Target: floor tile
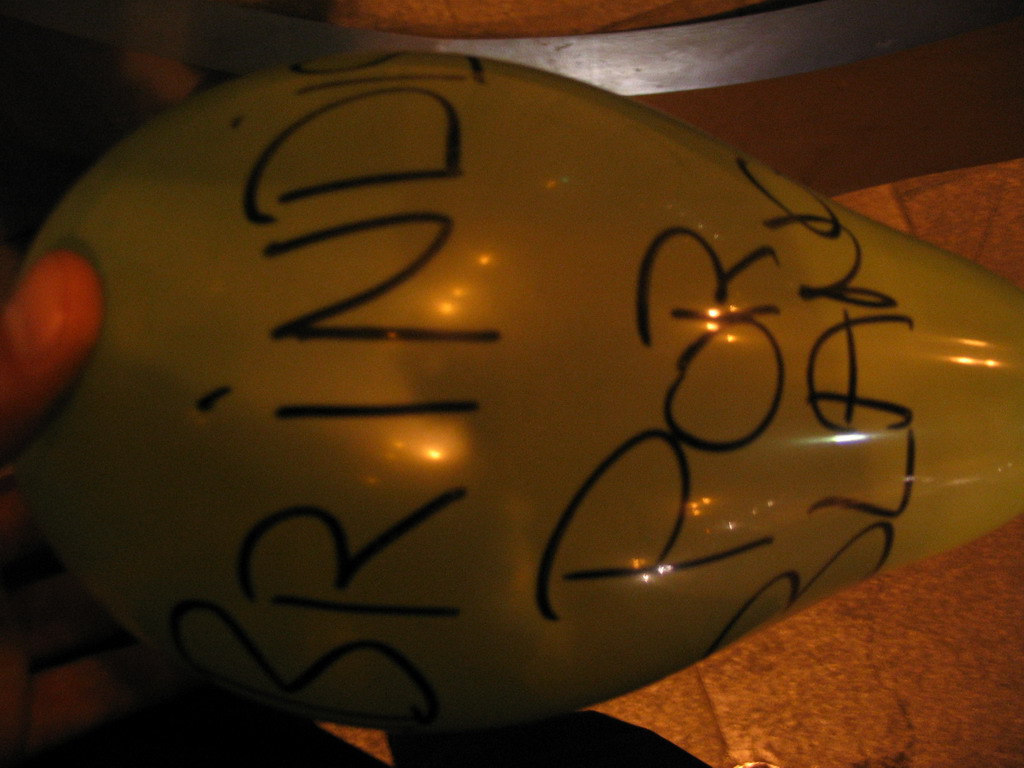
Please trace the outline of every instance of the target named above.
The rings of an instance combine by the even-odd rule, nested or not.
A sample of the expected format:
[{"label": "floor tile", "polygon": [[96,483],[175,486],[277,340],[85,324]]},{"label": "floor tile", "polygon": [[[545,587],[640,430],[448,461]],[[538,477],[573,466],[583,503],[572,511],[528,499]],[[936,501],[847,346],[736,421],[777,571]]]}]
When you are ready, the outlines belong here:
[{"label": "floor tile", "polygon": [[733,760],[766,760],[785,768],[1016,768],[1024,764],[1024,709],[1019,703],[1024,687],[1024,620],[1024,517],[967,547],[870,580],[749,637],[698,665]]}]

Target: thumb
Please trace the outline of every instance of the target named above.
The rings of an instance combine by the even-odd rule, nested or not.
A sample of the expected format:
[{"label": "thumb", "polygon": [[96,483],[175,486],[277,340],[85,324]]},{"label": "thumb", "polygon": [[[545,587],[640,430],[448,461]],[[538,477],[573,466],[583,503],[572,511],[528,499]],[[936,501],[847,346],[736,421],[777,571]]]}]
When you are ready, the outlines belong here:
[{"label": "thumb", "polygon": [[72,382],[95,342],[99,332],[102,310],[102,291],[99,278],[91,265],[82,257],[68,251],[56,251],[42,258],[25,273],[0,315],[0,465],[12,460],[61,394]]}]

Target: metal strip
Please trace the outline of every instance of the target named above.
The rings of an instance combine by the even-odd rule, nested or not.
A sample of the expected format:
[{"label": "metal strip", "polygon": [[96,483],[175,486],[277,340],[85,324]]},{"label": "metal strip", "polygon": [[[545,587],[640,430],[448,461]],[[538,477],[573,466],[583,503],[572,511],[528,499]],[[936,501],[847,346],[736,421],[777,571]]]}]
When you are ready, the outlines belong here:
[{"label": "metal strip", "polygon": [[835,66],[924,44],[1024,15],[1024,4],[1019,0],[822,0],[798,6],[729,18],[642,30],[559,37],[496,39],[439,39],[350,29],[211,0],[0,0],[0,14],[53,30],[119,47],[145,51],[205,68],[236,74],[339,52],[425,51],[459,53],[515,62],[575,78],[624,95],[644,94],[712,87],[771,78]]}]

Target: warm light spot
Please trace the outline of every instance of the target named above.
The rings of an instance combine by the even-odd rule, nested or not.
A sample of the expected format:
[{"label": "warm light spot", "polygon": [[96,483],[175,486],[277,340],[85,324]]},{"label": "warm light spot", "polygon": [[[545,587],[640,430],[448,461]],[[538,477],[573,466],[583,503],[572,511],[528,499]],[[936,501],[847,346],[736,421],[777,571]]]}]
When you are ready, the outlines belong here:
[{"label": "warm light spot", "polygon": [[493,260],[492,254],[485,253],[478,256],[477,260],[478,264],[485,266],[491,264]]},{"label": "warm light spot", "polygon": [[965,365],[980,365],[988,367],[998,367],[1002,364],[998,361],[993,359],[980,359],[963,356],[958,357],[952,357],[948,358],[950,362]]},{"label": "warm light spot", "polygon": [[556,179],[548,179],[545,184],[545,188],[549,189],[553,189],[557,186],[558,182]]},{"label": "warm light spot", "polygon": [[444,453],[442,450],[435,448],[427,448],[424,452],[424,456],[428,459],[432,461],[441,461],[444,457]]},{"label": "warm light spot", "polygon": [[719,323],[709,322],[706,325],[706,329],[711,332],[717,332],[720,328]]},{"label": "warm light spot", "polygon": [[717,308],[709,309],[707,313],[709,317],[716,318],[721,315],[721,311]]},{"label": "warm light spot", "polygon": [[456,298],[460,298],[465,296],[466,292],[465,287],[457,286],[452,289],[452,296]]},{"label": "warm light spot", "polygon": [[711,498],[707,497],[703,497],[702,499],[702,503],[706,505],[710,504],[711,502]]},{"label": "warm light spot", "polygon": [[445,301],[438,304],[438,310],[441,314],[448,315],[454,314],[456,310],[456,306],[454,302],[449,301]]},{"label": "warm light spot", "polygon": [[737,339],[736,335],[731,334],[727,334],[725,338],[728,343],[734,343]]}]

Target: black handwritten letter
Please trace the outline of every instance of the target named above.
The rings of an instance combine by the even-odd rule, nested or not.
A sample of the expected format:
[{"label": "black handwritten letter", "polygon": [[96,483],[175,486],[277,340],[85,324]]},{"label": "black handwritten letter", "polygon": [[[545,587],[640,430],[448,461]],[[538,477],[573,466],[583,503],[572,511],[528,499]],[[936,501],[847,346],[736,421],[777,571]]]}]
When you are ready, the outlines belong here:
[{"label": "black handwritten letter", "polygon": [[[429,90],[411,87],[394,87],[367,91],[320,106],[290,125],[271,141],[259,157],[251,171],[244,190],[243,205],[246,217],[253,223],[266,224],[277,220],[260,200],[267,169],[283,148],[301,136],[304,129],[323,117],[368,99],[389,100],[395,104],[397,112],[402,113],[399,102],[411,100],[424,101],[433,108],[425,113],[434,114],[441,120],[442,144],[436,164],[404,169],[384,169],[317,181],[278,192],[276,202],[283,204],[331,192],[362,186],[461,176],[461,134],[459,118],[453,106],[447,99]],[[419,132],[424,126],[406,126],[407,130]],[[330,147],[320,147],[321,152],[328,152]]]},{"label": "black handwritten letter", "polygon": [[821,213],[799,213],[795,211],[770,191],[767,185],[754,174],[748,161],[738,157],[737,164],[744,176],[769,200],[782,211],[784,215],[767,218],[761,223],[771,231],[794,225],[803,227],[818,237],[837,241],[845,236],[851,248],[849,270],[835,281],[822,285],[801,285],[799,295],[806,300],[825,298],[854,305],[883,308],[895,306],[897,302],[893,298],[879,291],[852,285],[860,272],[862,264],[862,251],[859,241],[853,233],[842,224],[834,211],[827,203],[813,195],[807,194],[817,207],[821,209]]},{"label": "black handwritten letter", "polygon": [[313,521],[320,527],[334,550],[334,586],[339,589],[347,588],[358,573],[385,550],[426,521],[466,495],[466,488],[454,488],[433,499],[386,529],[371,541],[356,551],[351,550],[342,524],[329,512],[317,507],[302,506],[284,509],[263,520],[247,534],[240,547],[238,564],[239,584],[244,595],[250,599],[255,599],[256,593],[252,578],[252,560],[259,544],[272,532],[301,520]]},{"label": "black handwritten letter", "polygon": [[[861,326],[879,324],[898,324],[913,328],[913,319],[904,315],[874,315],[853,319],[844,310],[844,320],[823,332],[813,345],[808,361],[807,374],[808,400],[819,422],[824,426],[835,431],[844,432],[856,429],[854,422],[858,409],[886,413],[898,418],[887,426],[891,429],[899,429],[908,426],[912,419],[912,411],[907,407],[891,401],[865,397],[860,394],[857,352],[854,329]],[[819,356],[823,348],[837,333],[844,337],[848,368],[846,392],[823,391],[817,384],[817,368]],[[822,403],[836,402],[844,404],[842,422],[829,417],[822,408]]]},{"label": "black handwritten letter", "polygon": [[636,321],[639,337],[646,346],[651,346],[650,321],[650,295],[654,268],[666,244],[672,240],[680,237],[695,242],[710,262],[714,272],[715,282],[714,301],[719,304],[727,303],[729,296],[729,288],[732,281],[754,264],[766,258],[770,259],[778,265],[778,260],[774,251],[766,246],[760,247],[740,259],[730,267],[726,268],[717,252],[703,236],[694,230],[683,227],[672,227],[662,232],[653,240],[642,259],[638,277],[636,300]]},{"label": "black handwritten letter", "polygon": [[537,604],[542,615],[549,620],[559,619],[549,593],[556,560],[563,542],[580,508],[591,492],[612,468],[635,450],[651,443],[667,448],[672,462],[678,470],[679,486],[678,504],[673,511],[669,535],[661,551],[655,557],[660,562],[674,546],[682,529],[689,492],[689,471],[685,456],[681,448],[669,434],[659,430],[651,430],[637,434],[618,447],[598,465],[575,494],[561,516],[549,540],[539,569],[536,593]]},{"label": "black handwritten letter", "polygon": [[878,504],[847,496],[831,496],[818,500],[809,507],[808,512],[812,513],[824,509],[846,509],[886,518],[895,518],[900,516],[908,507],[915,482],[916,446],[913,428],[906,431],[906,444],[905,459],[900,478],[901,491],[899,500],[895,506],[887,507]]},{"label": "black handwritten letter", "polygon": [[[688,445],[708,451],[729,451],[738,449],[756,440],[773,421],[781,402],[785,379],[784,361],[781,349],[771,330],[756,318],[762,314],[779,314],[779,309],[774,306],[762,306],[747,310],[727,311],[715,316],[714,329],[705,332],[686,348],[681,355],[678,364],[679,373],[667,391],[664,403],[664,418],[673,435]],[[753,327],[767,343],[771,351],[774,365],[774,387],[763,417],[747,432],[738,437],[726,438],[697,434],[680,425],[675,413],[681,387],[686,379],[691,367],[714,340],[734,329],[738,325]],[[675,318],[697,320],[707,324],[708,314],[684,309],[675,309],[672,314]],[[759,375],[762,371],[752,371],[750,376]]]},{"label": "black handwritten letter", "polygon": [[436,233],[419,252],[413,253],[411,260],[395,273],[366,289],[325,307],[320,308],[283,323],[272,330],[271,335],[274,339],[292,338],[300,340],[319,339],[389,341],[395,340],[424,341],[492,342],[498,340],[500,334],[494,329],[460,330],[437,328],[400,327],[385,325],[341,326],[325,324],[330,320],[381,297],[411,279],[439,253],[447,242],[453,227],[450,217],[444,214],[429,212],[412,212],[331,227],[286,241],[271,242],[265,249],[265,255],[272,259],[324,241],[337,240],[369,231],[423,225],[436,228]]}]

